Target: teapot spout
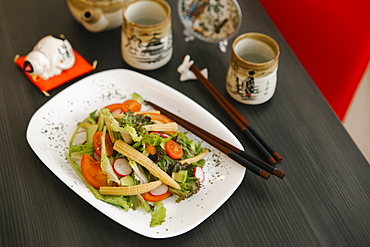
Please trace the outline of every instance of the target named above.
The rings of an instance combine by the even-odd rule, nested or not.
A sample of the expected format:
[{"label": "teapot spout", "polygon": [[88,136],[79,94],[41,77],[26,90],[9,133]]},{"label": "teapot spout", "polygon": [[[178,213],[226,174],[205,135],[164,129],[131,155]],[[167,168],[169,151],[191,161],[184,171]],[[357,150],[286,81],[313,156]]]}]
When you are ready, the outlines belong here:
[{"label": "teapot spout", "polygon": [[99,9],[88,9],[84,11],[82,18],[85,22],[93,23],[98,22],[102,15],[102,11]]},{"label": "teapot spout", "polygon": [[103,12],[100,9],[92,8],[84,11],[82,17],[84,27],[88,30],[92,32],[99,32],[103,30],[109,25],[109,21],[105,16]]}]

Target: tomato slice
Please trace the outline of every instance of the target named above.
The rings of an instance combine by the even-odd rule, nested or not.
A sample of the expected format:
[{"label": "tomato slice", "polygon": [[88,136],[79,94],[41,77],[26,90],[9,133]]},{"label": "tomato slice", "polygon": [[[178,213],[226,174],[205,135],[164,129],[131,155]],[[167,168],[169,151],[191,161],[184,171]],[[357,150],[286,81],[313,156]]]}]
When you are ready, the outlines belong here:
[{"label": "tomato slice", "polygon": [[161,195],[153,195],[149,192],[148,192],[141,194],[144,199],[144,200],[148,201],[153,202],[161,201],[167,198],[171,195],[171,192],[167,191],[167,192]]},{"label": "tomato slice", "polygon": [[127,111],[136,112],[141,110],[141,104],[135,100],[129,99],[131,100],[127,100],[122,103],[124,111],[126,112]]},{"label": "tomato slice", "polygon": [[149,152],[151,155],[155,155],[157,150],[156,146],[153,146],[148,143],[146,143],[146,148]]},{"label": "tomato slice", "polygon": [[182,147],[176,142],[172,140],[168,140],[165,145],[165,149],[169,157],[171,157],[173,159],[180,159],[184,154]]},{"label": "tomato slice", "polygon": [[117,115],[125,112],[125,109],[123,104],[122,104],[116,103],[118,104],[112,104],[105,107],[104,108],[108,109],[111,113],[113,115]]},{"label": "tomato slice", "polygon": [[[93,141],[94,149],[97,155],[100,156],[101,156],[101,139],[103,131],[96,131],[93,137]],[[109,133],[106,133],[105,140],[106,153],[109,157],[110,156],[113,154],[113,144],[111,139],[108,134]]]},{"label": "tomato slice", "polygon": [[155,113],[150,113],[150,116],[151,120],[155,121],[159,121],[165,124],[171,122],[175,122],[166,116],[161,114]]},{"label": "tomato slice", "polygon": [[175,122],[166,116],[158,113],[150,113],[146,112],[142,114],[145,115],[149,115],[150,119],[154,121],[158,121],[164,124],[171,122]]},{"label": "tomato slice", "polygon": [[107,180],[107,175],[103,173],[101,168],[100,166],[100,162],[95,160],[94,158],[89,155],[85,154],[82,155],[81,166],[81,171],[83,176],[87,182],[95,188],[99,188],[98,189],[102,186],[106,186],[108,185]]}]

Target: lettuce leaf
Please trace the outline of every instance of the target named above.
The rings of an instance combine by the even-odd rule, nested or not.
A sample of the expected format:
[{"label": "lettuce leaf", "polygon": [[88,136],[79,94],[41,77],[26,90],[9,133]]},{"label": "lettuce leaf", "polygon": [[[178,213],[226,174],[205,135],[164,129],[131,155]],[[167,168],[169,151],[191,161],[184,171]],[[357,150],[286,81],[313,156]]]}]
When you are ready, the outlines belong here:
[{"label": "lettuce leaf", "polygon": [[123,130],[127,131],[130,135],[133,141],[135,142],[139,142],[142,138],[142,136],[139,136],[137,133],[135,128],[131,126],[126,125],[123,129]]},{"label": "lettuce leaf", "polygon": [[71,154],[80,155],[85,154],[92,155],[94,151],[94,149],[93,144],[89,143],[85,143],[87,144],[75,145],[71,145],[69,149],[69,151]]},{"label": "lettuce leaf", "polygon": [[128,197],[122,196],[102,196],[102,198],[98,198],[101,200],[111,204],[119,207],[127,211],[130,209],[131,205],[131,203]]},{"label": "lettuce leaf", "polygon": [[160,202],[155,202],[154,210],[153,210],[151,215],[152,215],[150,223],[150,227],[154,227],[160,225],[165,221],[166,215],[166,209],[162,201],[158,201]]},{"label": "lettuce leaf", "polygon": [[133,141],[138,142],[140,141],[142,137],[139,135],[134,127],[127,125],[125,127],[121,127],[119,122],[115,119],[108,109],[103,108],[100,112],[101,116],[102,116],[110,120],[111,124],[111,126],[106,126],[112,130],[112,131],[117,132],[125,131],[129,133]]}]

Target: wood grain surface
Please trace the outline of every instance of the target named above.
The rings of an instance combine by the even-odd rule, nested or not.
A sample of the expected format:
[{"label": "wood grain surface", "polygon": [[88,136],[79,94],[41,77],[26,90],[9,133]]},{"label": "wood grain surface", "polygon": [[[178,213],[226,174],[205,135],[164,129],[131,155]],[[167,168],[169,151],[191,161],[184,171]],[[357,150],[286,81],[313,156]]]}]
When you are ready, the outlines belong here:
[{"label": "wood grain surface", "polygon": [[225,53],[220,52],[216,44],[208,44],[198,40],[190,43],[185,43],[182,32],[183,28],[177,15],[177,1],[169,0],[173,13],[174,54],[170,63],[163,68],[153,71],[138,71],[155,78],[189,96],[219,119],[239,138],[246,150],[258,158],[258,154],[232,121],[198,81],[180,82],[176,68],[181,62],[181,55],[189,54],[199,69],[207,67],[210,73],[209,79],[220,91],[270,143],[285,158],[276,166],[287,174],[283,180],[273,177],[266,181],[248,171],[241,185],[226,203],[210,217],[190,232],[173,238],[160,240],[144,237],[116,223],[87,203],[65,185],[42,163],[29,146],[25,137],[28,123],[34,112],[51,98],[74,82],[70,82],[50,92],[51,97],[47,98],[33,85],[29,82],[13,61],[15,54],[26,55],[39,39],[49,34],[55,35],[64,34],[75,48],[89,61],[98,60],[97,72],[114,68],[131,68],[121,59],[120,44],[120,29],[97,33],[88,32],[72,18],[65,1],[36,0],[32,1],[20,0],[14,1],[0,0],[0,126],[0,152],[1,156],[0,175],[0,246],[211,246],[370,246],[370,167],[269,17],[257,0],[240,0],[243,16],[243,22],[238,34],[246,32],[260,32],[270,35],[280,44],[281,52],[278,74],[278,86],[274,97],[267,103],[256,106],[244,105],[232,100],[226,93],[225,82],[230,53],[230,49]]}]

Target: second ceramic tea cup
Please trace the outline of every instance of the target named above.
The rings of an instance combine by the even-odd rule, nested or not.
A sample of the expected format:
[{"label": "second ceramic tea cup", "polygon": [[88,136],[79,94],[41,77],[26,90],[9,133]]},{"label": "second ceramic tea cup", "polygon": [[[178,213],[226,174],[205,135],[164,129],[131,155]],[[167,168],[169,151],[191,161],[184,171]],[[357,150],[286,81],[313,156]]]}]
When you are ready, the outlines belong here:
[{"label": "second ceramic tea cup", "polygon": [[232,51],[229,68],[226,80],[226,88],[231,97],[240,102],[246,104],[250,104],[254,105],[263,103],[271,99],[274,94],[276,88],[277,78],[278,61],[280,53],[279,47],[275,40],[265,34],[257,33],[245,33],[236,38],[232,46]]},{"label": "second ceramic tea cup", "polygon": [[159,68],[163,66],[169,62],[172,56],[172,40],[171,17],[171,9],[167,2],[160,0],[136,0],[124,6],[122,12],[123,17],[121,43],[121,50],[124,61],[132,67],[143,70],[151,70]]}]

